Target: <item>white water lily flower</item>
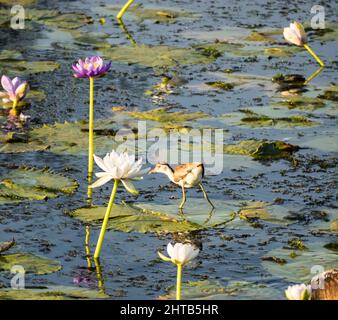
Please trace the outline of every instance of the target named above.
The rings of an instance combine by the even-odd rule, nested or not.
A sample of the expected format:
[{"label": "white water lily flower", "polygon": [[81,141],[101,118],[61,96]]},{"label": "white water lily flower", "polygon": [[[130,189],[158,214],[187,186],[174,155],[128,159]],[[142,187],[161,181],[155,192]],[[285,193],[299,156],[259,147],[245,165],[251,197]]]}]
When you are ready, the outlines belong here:
[{"label": "white water lily flower", "polygon": [[311,285],[310,285],[300,284],[302,285],[297,285],[289,286],[287,290],[285,290],[285,294],[288,300],[310,300],[311,298],[312,289]]},{"label": "white water lily flower", "polygon": [[112,180],[121,180],[123,184],[127,191],[134,194],[138,194],[138,192],[131,181],[134,180],[140,180],[144,174],[149,170],[147,169],[141,171],[142,165],[142,158],[135,162],[135,155],[129,155],[125,152],[120,154],[112,150],[112,152],[107,154],[103,159],[95,155],[94,156],[95,163],[104,171],[102,172],[95,173],[96,177],[99,179],[91,185],[91,188],[95,188],[99,187]]},{"label": "white water lily flower", "polygon": [[285,39],[289,42],[298,46],[302,46],[307,43],[307,37],[304,28],[301,23],[295,21],[294,23],[290,23],[290,27],[284,28],[283,34]]},{"label": "white water lily flower", "polygon": [[199,249],[194,246],[190,244],[177,243],[173,246],[170,242],[167,247],[167,250],[169,257],[164,256],[162,253],[158,252],[159,255],[162,260],[166,261],[170,261],[177,265],[179,264],[183,266],[184,265],[198,256],[199,252]]}]

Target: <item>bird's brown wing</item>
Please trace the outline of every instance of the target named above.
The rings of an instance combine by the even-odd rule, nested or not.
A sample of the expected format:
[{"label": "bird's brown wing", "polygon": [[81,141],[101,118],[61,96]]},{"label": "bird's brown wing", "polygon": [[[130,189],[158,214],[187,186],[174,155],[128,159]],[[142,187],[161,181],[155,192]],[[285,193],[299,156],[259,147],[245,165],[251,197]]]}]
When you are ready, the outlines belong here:
[{"label": "bird's brown wing", "polygon": [[181,181],[182,180],[195,168],[201,165],[203,169],[203,165],[200,163],[186,163],[188,164],[184,164],[176,166],[174,172],[174,181],[177,182]]}]

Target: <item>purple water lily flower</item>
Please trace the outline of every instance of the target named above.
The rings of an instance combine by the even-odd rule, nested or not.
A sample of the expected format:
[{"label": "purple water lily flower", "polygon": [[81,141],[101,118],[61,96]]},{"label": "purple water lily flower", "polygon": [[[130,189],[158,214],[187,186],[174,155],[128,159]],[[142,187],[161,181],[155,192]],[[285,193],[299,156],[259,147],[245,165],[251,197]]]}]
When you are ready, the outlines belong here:
[{"label": "purple water lily flower", "polygon": [[74,77],[79,78],[83,78],[98,77],[103,75],[109,70],[111,66],[111,62],[104,64],[102,58],[99,56],[94,56],[92,57],[87,57],[84,61],[81,59],[78,60],[78,63],[72,65],[73,70],[75,71],[74,76]]},{"label": "purple water lily flower", "polygon": [[4,103],[14,102],[16,101],[17,102],[23,99],[26,95],[29,89],[28,83],[25,81],[20,80],[17,76],[11,80],[8,76],[3,75],[1,79],[1,83],[2,87],[6,91],[0,92],[0,97]]}]

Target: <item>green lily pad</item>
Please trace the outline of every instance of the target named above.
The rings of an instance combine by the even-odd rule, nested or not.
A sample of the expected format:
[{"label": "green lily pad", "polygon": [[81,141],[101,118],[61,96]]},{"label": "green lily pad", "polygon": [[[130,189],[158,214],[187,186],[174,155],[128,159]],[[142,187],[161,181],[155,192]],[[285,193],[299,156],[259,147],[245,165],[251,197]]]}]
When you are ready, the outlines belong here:
[{"label": "green lily pad", "polygon": [[49,150],[49,145],[44,144],[42,141],[30,140],[28,134],[22,133],[10,132],[3,135],[0,134],[0,153],[20,153],[40,151]]},{"label": "green lily pad", "polygon": [[57,261],[27,253],[16,253],[14,254],[0,255],[0,271],[10,271],[14,265],[19,265],[23,267],[26,273],[31,273],[41,275],[47,274],[59,271],[62,268],[59,262]]},{"label": "green lily pad", "polygon": [[[115,204],[111,212],[107,230],[111,229],[126,232],[153,233],[163,233],[182,232],[198,230],[203,228],[202,226],[185,221],[181,221],[173,217],[164,214],[152,213],[138,209],[137,207],[124,204],[121,205]],[[79,219],[85,222],[95,222],[99,225],[104,216],[106,211],[106,207],[90,207],[86,208],[81,208],[74,211],[69,214],[71,216]]]},{"label": "green lily pad", "polygon": [[37,102],[40,102],[45,100],[46,99],[46,95],[44,91],[34,90],[29,90],[29,91],[26,96],[27,99],[31,99]]},{"label": "green lily pad", "polygon": [[330,223],[330,230],[336,232],[338,232],[338,219],[336,219]]},{"label": "green lily pad", "polygon": [[338,253],[338,242],[331,242],[333,243],[329,243],[323,246],[327,249],[333,251],[337,253]]},{"label": "green lily pad", "polygon": [[[191,223],[202,226],[206,228],[216,227],[235,220],[236,214],[241,204],[237,201],[223,201],[210,199],[215,206],[213,211],[201,192],[201,198],[195,198],[187,197],[187,201],[182,213],[178,209],[181,199],[175,200],[168,199],[167,204],[159,204],[155,202],[146,202],[136,203],[134,206],[143,210],[146,212],[156,214],[162,214],[173,217],[176,219],[185,220]],[[176,195],[181,196],[181,191],[178,187]]]},{"label": "green lily pad", "polygon": [[[182,284],[181,291],[181,298],[187,300],[246,300],[261,299],[259,300],[279,299],[283,298],[283,293],[275,289],[263,284],[259,284],[245,281],[231,281],[224,287],[219,281],[203,280],[201,281],[189,281]],[[172,286],[166,289],[167,294],[158,298],[162,300],[174,300],[176,297],[176,286]]]},{"label": "green lily pad", "polygon": [[[53,125],[45,125],[39,128],[36,128],[31,131],[29,136],[31,141],[39,141],[44,144],[49,146],[49,151],[58,154],[69,154],[84,155],[88,153],[88,125],[83,122],[66,122],[64,123],[57,123]],[[94,138],[95,152],[99,154],[116,147],[116,144],[111,137],[102,135],[95,135]]]},{"label": "green lily pad", "polygon": [[56,70],[60,68],[60,64],[57,63],[53,61],[28,61],[14,60],[9,63],[5,60],[0,60],[0,69],[1,73],[6,73],[4,74],[11,73],[21,75],[35,74],[38,73],[47,72],[51,72]]},{"label": "green lily pad", "polygon": [[285,99],[279,100],[273,103],[274,108],[275,107],[286,107],[289,109],[298,109],[302,110],[313,111],[322,108],[326,106],[326,104],[322,99],[310,97],[295,95],[297,96],[292,96]]},{"label": "green lily pad", "polygon": [[264,115],[255,113],[250,110],[245,110],[246,116],[240,120],[245,125],[252,127],[267,127],[272,126],[280,128],[287,127],[300,127],[298,126],[306,127],[315,125],[316,123],[307,118],[303,116],[299,116],[281,117],[274,118]]},{"label": "green lily pad", "polygon": [[0,53],[0,60],[17,60],[22,59],[22,55],[21,52],[14,50],[2,50]]},{"label": "green lily pad", "polygon": [[20,168],[10,169],[1,177],[0,188],[0,203],[17,202],[32,200],[43,200],[49,198],[54,198],[61,194],[72,194],[77,190],[78,186],[77,182],[74,180],[56,173],[44,169],[28,168]]},{"label": "green lily pad", "polygon": [[224,153],[233,154],[237,154],[250,156],[256,159],[275,159],[287,157],[292,153],[298,150],[300,147],[281,141],[257,140],[253,139],[251,140],[243,140],[236,144],[225,145],[223,149]]},{"label": "green lily pad", "polygon": [[135,118],[143,120],[148,120],[166,123],[171,122],[183,122],[190,121],[206,117],[208,116],[206,113],[202,112],[194,112],[190,113],[182,112],[168,112],[169,108],[164,107],[162,108],[158,108],[142,112],[132,111],[134,112],[125,112],[129,115]]},{"label": "green lily pad", "polygon": [[[36,3],[37,0],[19,0],[15,1],[16,6],[17,5],[28,6],[33,4]],[[0,0],[0,4],[8,5],[13,6],[13,1],[11,0]]]},{"label": "green lily pad", "polygon": [[[143,5],[134,4],[129,7],[127,13],[126,11],[126,16],[130,14],[135,16],[140,21],[150,20],[158,22],[163,22],[167,23],[176,22],[178,18],[193,18],[194,16],[192,13],[180,10],[176,10],[171,8],[155,7],[157,8],[147,7],[143,7]],[[107,6],[96,8],[93,10],[101,14],[107,14],[107,12],[112,11],[115,15],[121,10],[122,6],[120,5],[107,5]]]},{"label": "green lily pad", "polygon": [[288,214],[288,209],[282,206],[276,205],[272,205],[262,201],[252,201],[243,204],[242,208],[240,209],[239,214],[240,218],[249,220],[254,219],[259,219],[273,223],[280,224],[288,224],[288,221],[283,218]]},{"label": "green lily pad", "polygon": [[13,239],[14,240],[4,242],[0,242],[0,255],[3,251],[4,252],[8,250],[15,245],[15,240]]},{"label": "green lily pad", "polygon": [[234,88],[234,84],[230,83],[228,83],[221,81],[213,81],[211,82],[207,82],[206,84],[211,87],[216,89],[220,89],[226,91],[230,90]]},{"label": "green lily pad", "polygon": [[194,64],[207,64],[216,60],[212,57],[208,57],[191,48],[178,48],[161,45],[156,46],[146,45],[139,45],[137,46],[117,46],[107,49],[102,49],[101,51],[102,55],[111,60],[129,64],[138,64],[150,67],[159,67]]},{"label": "green lily pad", "polygon": [[209,43],[197,44],[192,47],[201,52],[208,53],[218,52],[218,56],[222,55],[226,55],[232,57],[253,57],[269,55],[278,57],[279,56],[283,57],[292,55],[299,51],[298,47],[292,46],[277,46],[271,47],[264,45],[258,44],[258,45],[253,42],[249,43],[239,42],[234,43],[225,41],[217,41],[219,42]]},{"label": "green lily pad", "polygon": [[274,249],[265,255],[268,256],[274,256],[286,260],[286,264],[279,264],[268,261],[263,261],[262,264],[272,276],[282,277],[291,282],[300,283],[306,283],[310,281],[314,275],[311,272],[311,268],[316,265],[320,265],[326,270],[336,268],[338,267],[338,254],[323,247],[323,244],[316,243],[314,244],[307,244],[308,250],[293,250],[282,248]]},{"label": "green lily pad", "polygon": [[282,290],[278,290],[269,286],[268,285],[245,281],[230,281],[225,288],[224,293],[219,293],[208,297],[208,300],[253,300],[257,299],[262,300],[279,300],[284,298],[284,294]]},{"label": "green lily pad", "polygon": [[73,287],[63,286],[49,286],[47,287],[43,287],[26,289],[22,290],[4,289],[0,289],[0,300],[61,300],[84,299],[104,299],[109,298],[109,296],[100,291],[92,290],[84,288]]},{"label": "green lily pad", "polygon": [[65,13],[63,14],[58,14],[57,16],[51,17],[45,17],[38,19],[38,22],[43,23],[48,26],[56,27],[56,28],[69,30],[73,29],[77,29],[87,24],[93,23],[93,19],[90,17],[82,13]]},{"label": "green lily pad", "polygon": [[[207,299],[211,296],[219,294],[225,293],[225,288],[217,281],[201,280],[203,281],[190,281],[182,283],[181,292],[181,298],[185,300],[200,299]],[[160,296],[159,299],[164,300],[172,300],[176,299],[176,286],[172,286],[166,289],[168,293],[164,296]]]},{"label": "green lily pad", "polygon": [[324,91],[322,94],[318,95],[319,100],[320,99],[332,101],[337,102],[338,100],[338,87],[336,86],[331,86],[325,90]]}]

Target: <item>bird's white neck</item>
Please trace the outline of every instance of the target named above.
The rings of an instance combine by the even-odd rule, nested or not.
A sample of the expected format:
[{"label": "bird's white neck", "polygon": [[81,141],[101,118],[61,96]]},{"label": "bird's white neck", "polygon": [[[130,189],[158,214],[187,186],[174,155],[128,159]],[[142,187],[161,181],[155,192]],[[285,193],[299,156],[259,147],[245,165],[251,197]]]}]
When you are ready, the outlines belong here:
[{"label": "bird's white neck", "polygon": [[171,181],[175,183],[174,178],[174,173],[171,167],[169,166],[170,165],[166,166],[164,170],[160,172],[166,175]]}]

